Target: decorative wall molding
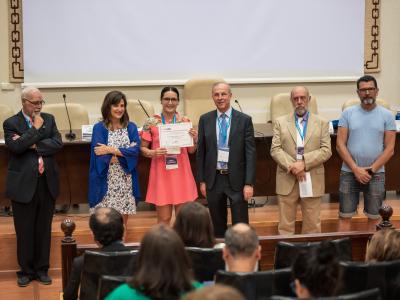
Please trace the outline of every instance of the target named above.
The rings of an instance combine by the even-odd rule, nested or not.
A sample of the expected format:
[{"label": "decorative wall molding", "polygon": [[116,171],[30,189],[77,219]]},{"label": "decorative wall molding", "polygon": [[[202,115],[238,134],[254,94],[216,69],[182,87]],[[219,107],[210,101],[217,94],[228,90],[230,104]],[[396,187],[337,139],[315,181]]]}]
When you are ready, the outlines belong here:
[{"label": "decorative wall molding", "polygon": [[24,78],[23,49],[23,42],[22,19],[22,0],[9,0],[9,75],[9,80],[16,83],[23,82]]},{"label": "decorative wall molding", "polygon": [[364,53],[364,73],[375,73],[380,71],[380,6],[381,0],[366,0],[365,5],[365,30]]}]

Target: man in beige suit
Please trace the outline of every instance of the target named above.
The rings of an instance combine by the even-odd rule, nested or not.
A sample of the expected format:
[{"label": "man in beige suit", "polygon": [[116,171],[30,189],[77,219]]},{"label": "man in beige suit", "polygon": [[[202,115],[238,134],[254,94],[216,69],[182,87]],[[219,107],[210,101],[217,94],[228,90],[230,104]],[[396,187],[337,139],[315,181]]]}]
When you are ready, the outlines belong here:
[{"label": "man in beige suit", "polygon": [[328,122],[313,114],[308,111],[308,105],[310,98],[308,88],[301,86],[296,86],[291,92],[291,100],[295,112],[281,117],[274,122],[271,155],[277,163],[276,192],[278,196],[279,214],[279,225],[278,229],[280,234],[294,234],[297,205],[300,201],[303,220],[302,233],[316,233],[321,232],[320,215],[321,197],[324,193],[325,188],[323,163],[331,157],[331,142],[328,127]]}]

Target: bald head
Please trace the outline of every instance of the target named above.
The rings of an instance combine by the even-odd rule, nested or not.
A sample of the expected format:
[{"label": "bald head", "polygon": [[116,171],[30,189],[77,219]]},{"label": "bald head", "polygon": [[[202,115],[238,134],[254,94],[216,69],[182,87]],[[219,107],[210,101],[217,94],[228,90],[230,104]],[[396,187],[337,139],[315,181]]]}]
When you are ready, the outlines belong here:
[{"label": "bald head", "polygon": [[213,92],[215,88],[220,87],[227,89],[228,92],[231,93],[231,88],[229,84],[225,82],[224,82],[220,81],[222,82],[217,82],[212,85],[212,92]]},{"label": "bald head", "polygon": [[226,247],[229,252],[233,257],[238,256],[243,256],[247,257],[252,256],[257,249],[258,249],[259,243],[258,237],[255,231],[252,227],[247,224],[243,223],[238,223],[228,229],[225,234],[225,241]]},{"label": "bald head", "polygon": [[93,233],[95,241],[99,243],[103,246],[108,245],[116,241],[122,240],[124,229],[123,220],[122,216],[119,212],[112,208],[97,208],[94,213],[90,216],[89,225]]},{"label": "bald head", "polygon": [[293,95],[297,93],[297,92],[301,92],[306,94],[308,98],[309,94],[309,91],[307,87],[303,86],[295,86],[291,91],[291,99],[293,99]]}]

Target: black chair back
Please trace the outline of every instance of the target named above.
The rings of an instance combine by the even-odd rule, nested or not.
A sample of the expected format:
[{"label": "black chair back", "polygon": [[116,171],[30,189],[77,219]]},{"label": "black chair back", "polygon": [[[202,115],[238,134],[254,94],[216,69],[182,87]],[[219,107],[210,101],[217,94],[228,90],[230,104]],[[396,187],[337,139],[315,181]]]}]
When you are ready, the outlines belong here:
[{"label": "black chair back", "polygon": [[218,271],[216,275],[216,282],[228,285],[237,288],[244,296],[246,300],[254,300],[269,299],[271,296],[276,294],[288,296],[295,296],[290,288],[291,276],[291,269],[283,269],[278,271],[265,271],[246,273],[238,273],[223,271]]},{"label": "black chair back", "polygon": [[122,284],[126,283],[131,277],[129,276],[120,276],[102,275],[100,278],[98,292],[97,299],[102,300],[110,293],[116,288]]},{"label": "black chair back", "polygon": [[133,251],[108,252],[86,251],[84,254],[84,261],[81,279],[80,296],[80,300],[94,300],[97,296],[99,282],[101,275],[115,275],[132,276],[135,266],[138,250],[131,250]]},{"label": "black chair back", "polygon": [[218,248],[204,248],[190,247],[186,247],[187,252],[191,260],[195,278],[198,282],[213,281],[217,270],[225,270],[225,263],[222,257],[222,249]]},{"label": "black chair back", "polygon": [[340,262],[343,273],[343,293],[351,293],[374,288],[379,288],[382,299],[388,300],[395,299],[400,299],[400,260],[395,261],[367,263],[361,262]]},{"label": "black chair back", "polygon": [[[325,300],[381,300],[379,289],[371,289],[373,290],[369,290],[351,294],[339,295],[340,296],[329,297],[311,298],[310,300],[314,299]],[[295,297],[277,296],[273,296],[269,299],[274,300],[290,300],[299,299]]]},{"label": "black chair back", "polygon": [[[275,256],[274,269],[279,269],[284,268],[291,267],[300,251],[305,250],[311,249],[317,246],[322,242],[304,242],[292,243],[281,241],[277,243],[275,252]],[[352,260],[352,253],[351,242],[350,238],[345,238],[341,239],[337,239],[331,241],[335,247],[337,252],[338,259],[341,261],[348,261]]]}]

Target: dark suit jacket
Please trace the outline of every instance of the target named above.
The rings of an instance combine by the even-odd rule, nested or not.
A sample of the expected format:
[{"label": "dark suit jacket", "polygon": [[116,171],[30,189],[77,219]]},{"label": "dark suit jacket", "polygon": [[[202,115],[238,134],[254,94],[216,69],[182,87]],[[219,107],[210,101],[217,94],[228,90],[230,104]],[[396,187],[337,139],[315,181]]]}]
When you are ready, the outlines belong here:
[{"label": "dark suit jacket", "polygon": [[[232,109],[232,118],[230,127],[229,140],[228,144],[230,148],[228,165],[229,173],[229,180],[231,188],[236,191],[241,191],[245,184],[254,185],[255,179],[256,153],[253,124],[250,116]],[[217,143],[216,129],[217,111],[215,110],[201,116],[199,121],[198,136],[197,164],[198,178],[199,182],[205,182],[207,189],[211,189],[214,185],[216,173],[218,148]]]},{"label": "dark suit jacket", "polygon": [[[73,261],[71,272],[68,284],[64,291],[64,300],[73,300],[77,299],[79,289],[82,270],[83,269],[84,255],[76,257]],[[123,244],[124,243],[117,241],[98,250],[104,252],[125,251],[131,250]]]},{"label": "dark suit jacket", "polygon": [[[23,203],[28,203],[32,200],[36,187],[38,175],[38,157],[40,154],[43,158],[47,182],[50,193],[55,200],[59,193],[59,187],[58,168],[54,159],[53,155],[62,148],[62,141],[61,136],[56,126],[54,118],[52,115],[45,113],[40,113],[44,121],[43,126],[39,129],[29,127],[21,111],[19,113],[5,120],[3,124],[5,140],[5,144],[9,147],[10,157],[6,182],[6,196],[13,201]],[[19,139],[13,140],[13,135],[19,135]],[[36,143],[36,149],[29,148]]]}]

